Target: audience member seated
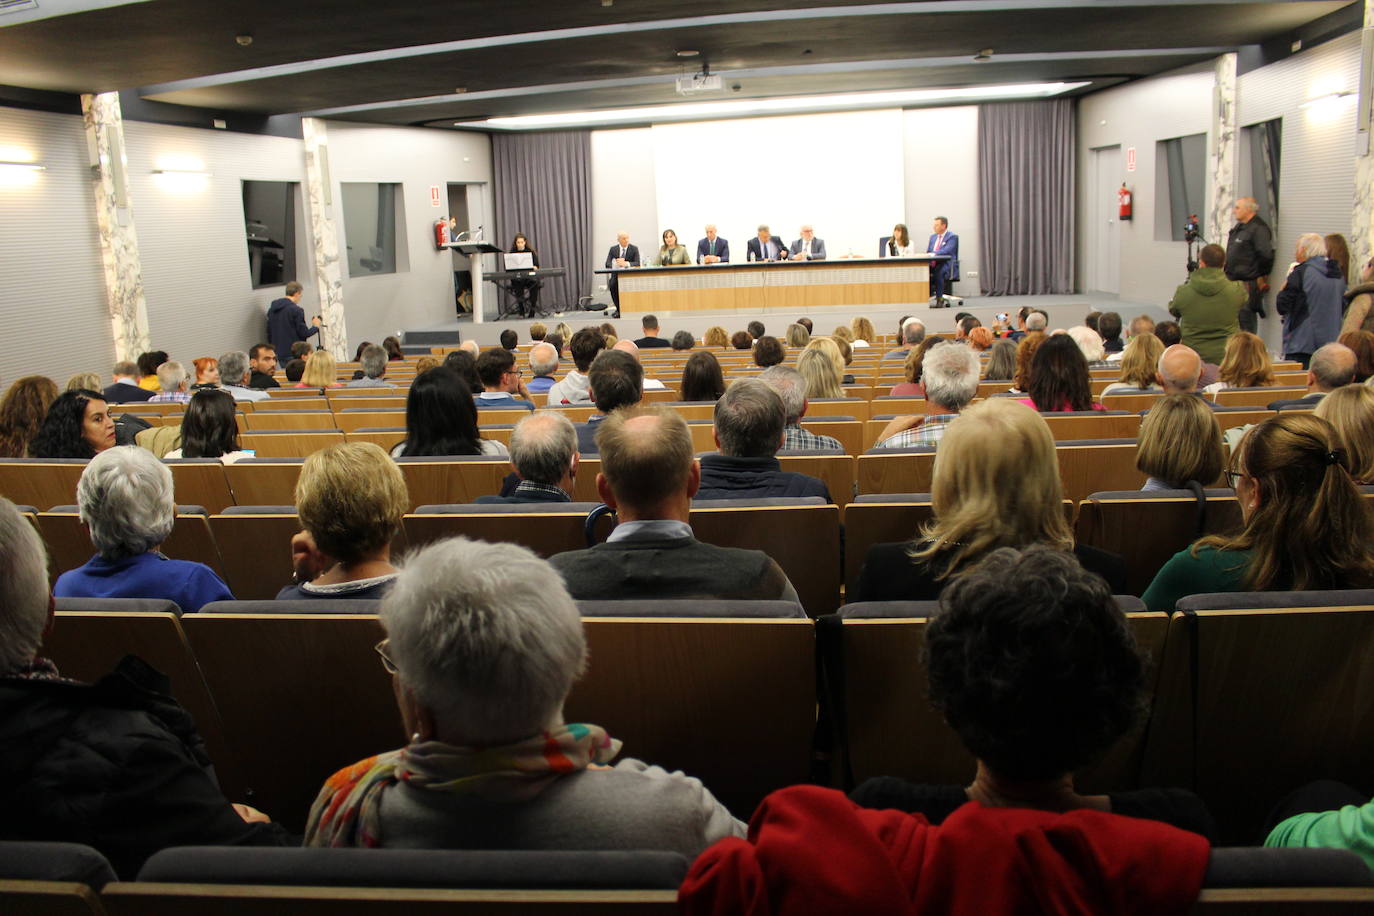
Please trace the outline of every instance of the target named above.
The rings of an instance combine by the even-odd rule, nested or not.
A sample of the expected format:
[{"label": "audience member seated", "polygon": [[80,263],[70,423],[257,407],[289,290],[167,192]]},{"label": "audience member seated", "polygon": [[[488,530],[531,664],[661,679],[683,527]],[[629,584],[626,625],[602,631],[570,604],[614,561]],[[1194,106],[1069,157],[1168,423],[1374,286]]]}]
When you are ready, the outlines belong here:
[{"label": "audience member seated", "polygon": [[[1028,330],[1018,344],[1015,363],[1012,393],[1026,394],[1029,390],[1034,356],[1047,337],[1043,330]],[[1038,313],[1033,313],[1027,320],[1028,327],[1034,318],[1040,317]]]},{"label": "audience member seated", "polygon": [[557,333],[550,333],[545,336],[544,341],[555,347],[559,359],[562,358],[564,346],[566,345],[566,338]]},{"label": "audience member seated", "polygon": [[273,376],[278,364],[277,355],[274,347],[265,343],[260,343],[253,346],[249,352],[251,376],[249,386],[256,389],[268,389],[280,387],[278,383]]},{"label": "audience member seated", "polygon": [[369,344],[363,348],[359,360],[362,375],[346,383],[346,387],[353,388],[382,388],[393,389],[395,385],[385,380],[384,376],[387,370],[388,358],[386,350],[380,346]]},{"label": "audience member seated", "polygon": [[1104,349],[1110,361],[1112,353],[1121,353],[1124,349],[1124,344],[1121,338],[1122,326],[1122,319],[1120,313],[1112,311],[1101,314],[1097,329],[1103,341]]},{"label": "audience member seated", "polygon": [[1084,326],[1076,326],[1068,329],[1067,334],[1078,346],[1087,363],[1089,369],[1111,368],[1112,364],[1106,361],[1104,345],[1101,337],[1097,330]]},{"label": "audience member seated", "polygon": [[148,856],[165,847],[187,845],[290,845],[287,834],[254,808],[228,803],[207,769],[210,763],[191,717],[171,699],[168,680],[143,663],[128,658],[115,671],[90,685],[62,677],[53,663],[37,654],[46,634],[57,625],[50,606],[45,549],[36,532],[8,500],[0,499],[0,704],[5,729],[0,740],[0,766],[7,792],[5,839],[71,842],[91,845],[108,859],[121,880],[132,880]]},{"label": "audience member seated", "polygon": [[[147,401],[158,390],[141,387],[137,363],[125,360],[114,364],[112,373],[113,383],[103,390],[104,399],[109,403],[126,403]],[[218,383],[217,373],[214,380]]]},{"label": "audience member seated", "polygon": [[1138,436],[1137,469],[1148,475],[1142,491],[1204,488],[1215,485],[1224,468],[1222,436],[1216,414],[1203,399],[1190,394],[1168,394],[1159,398],[1143,419]]},{"label": "audience member seated", "polygon": [[855,384],[855,377],[846,370],[853,363],[853,346],[845,337],[835,337],[831,339],[841,357],[840,369],[842,386]]},{"label": "audience member seated", "polygon": [[180,362],[169,360],[160,365],[157,371],[160,388],[159,392],[151,397],[147,403],[188,403],[192,395],[188,390],[188,374]]},{"label": "audience member seated", "polygon": [[1355,384],[1363,384],[1374,376],[1374,332],[1358,330],[1343,333],[1337,342],[1350,348],[1356,355],[1356,368],[1354,380]]},{"label": "audience member seated", "polygon": [[753,361],[756,366],[764,369],[783,363],[786,357],[786,352],[781,342],[776,338],[769,335],[765,335],[755,340],[753,347]]},{"label": "audience member seated", "polygon": [[301,358],[293,358],[284,365],[283,369],[287,382],[294,387],[298,386],[304,373],[306,365],[305,359]]},{"label": "audience member seated", "polygon": [[805,327],[796,323],[788,325],[785,334],[785,342],[788,347],[794,348],[799,350],[804,349],[810,341],[810,334]]},{"label": "audience member seated", "polygon": [[696,779],[627,758],[611,766],[622,745],[596,724],[564,723],[562,707],[573,682],[586,668],[587,650],[580,613],[548,563],[522,547],[456,538],[428,546],[409,558],[380,611],[387,638],[376,646],[383,665],[391,672],[409,744],[342,769],[326,781],[310,812],[304,845],[323,847],[506,849],[669,850],[692,858],[719,838],[744,835],[745,829]]},{"label": "audience member seated", "polygon": [[276,600],[311,599],[361,600],[382,598],[391,587],[398,571],[391,563],[391,545],[410,503],[407,488],[400,470],[379,446],[365,442],[340,443],[310,454],[304,462],[295,489],[295,501],[303,530],[290,540],[296,584],[282,588]]},{"label": "audience member seated", "polygon": [[[387,355],[388,361],[404,361],[405,357],[401,347],[399,338],[393,335],[389,335],[382,341],[382,346]],[[509,332],[514,335],[515,331]]]},{"label": "audience member seated", "polygon": [[532,394],[546,394],[557,381],[555,374],[558,368],[559,358],[558,350],[551,344],[542,341],[532,345],[526,355],[532,377],[526,389]]},{"label": "audience member seated", "polygon": [[1017,344],[1009,338],[995,341],[991,348],[990,355],[983,369],[982,378],[991,381],[1011,380],[1014,376]]},{"label": "audience member seated", "polygon": [[509,495],[484,495],[473,501],[480,504],[563,503],[571,502],[579,460],[577,431],[568,419],[555,411],[539,411],[517,423],[513,431],[510,446],[511,464],[520,481]]},{"label": "audience member seated", "polygon": [[679,330],[673,336],[671,343],[672,349],[676,351],[685,351],[693,349],[695,345],[695,339],[689,331],[683,330]]},{"label": "audience member seated", "polygon": [[731,336],[730,341],[732,347],[737,350],[751,350],[754,341],[747,330],[735,331]]},{"label": "audience member seated", "polygon": [[1075,790],[1073,772],[1097,761],[1137,723],[1142,713],[1147,663],[1103,578],[1084,570],[1071,555],[1044,545],[1032,545],[1020,550],[1005,547],[995,550],[950,583],[925,630],[930,699],[978,763],[969,786],[915,785],[897,777],[867,779],[850,797],[862,806],[922,813],[932,823],[941,823],[970,801],[992,808],[1013,807],[1058,812],[1087,809],[1161,821],[1214,839],[1217,826],[1200,798],[1183,789],[1148,789],[1084,796]]},{"label": "audience member seated", "polygon": [[153,598],[171,600],[185,613],[197,612],[207,602],[234,599],[224,582],[208,567],[200,563],[166,558],[157,549],[172,531],[175,510],[172,474],[151,452],[134,446],[121,446],[104,451],[91,460],[80,477],[76,494],[80,520],[87,528],[97,552],[85,565],[59,575],[52,592],[58,597],[115,598]]},{"label": "audience member seated", "polygon": [[638,404],[642,400],[643,388],[643,369],[630,354],[617,350],[609,350],[598,354],[593,361],[588,374],[589,392],[599,413],[578,424],[576,430],[578,451],[583,454],[597,454],[595,434],[600,424],[615,411]]},{"label": "audience member seated", "polygon": [[1243,591],[1353,589],[1374,587],[1374,521],[1351,477],[1349,459],[1334,428],[1325,420],[1302,412],[1281,413],[1248,431],[1232,456],[1227,480],[1235,489],[1245,527],[1238,534],[1206,536],[1168,560],[1141,598],[1150,610],[1173,611],[1179,598],[1192,594]]},{"label": "audience member seated", "polygon": [[698,494],[701,472],[685,420],[665,408],[650,407],[611,414],[597,432],[602,467],[595,483],[602,501],[617,511],[618,524],[605,542],[588,549],[561,553],[550,559],[576,600],[707,598],[716,599],[798,600],[795,590],[777,563],[761,551],[721,547],[696,541],[689,524],[691,499]]},{"label": "audience member seated", "polygon": [[867,348],[871,346],[871,341],[877,336],[871,320],[863,316],[856,316],[851,319],[849,331],[852,336],[850,340],[851,346],[855,348]]},{"label": "audience member seated", "polygon": [[899,339],[901,346],[883,355],[883,361],[900,359],[905,360],[913,348],[920,345],[926,336],[926,330],[923,322],[916,318],[908,317],[902,323]]},{"label": "audience member seated", "polygon": [[1158,360],[1165,350],[1161,342],[1154,335],[1134,336],[1127,343],[1121,357],[1119,380],[1107,386],[1102,393],[1103,397],[1113,394],[1137,394],[1161,391],[1157,377]]},{"label": "audience member seated", "polygon": [[221,388],[221,378],[217,360],[210,357],[200,357],[193,361],[196,377],[195,383],[191,386],[191,390],[216,389]]},{"label": "audience member seated", "polygon": [[782,451],[815,450],[843,452],[843,447],[839,440],[833,437],[813,433],[803,428],[799,423],[807,411],[806,382],[796,370],[777,364],[759,375],[758,380],[773,389],[779,396],[783,403],[786,419]]},{"label": "audience member seated", "polygon": [[[971,406],[949,426],[939,446],[932,484],[933,517],[910,542],[879,544],[870,548],[850,602],[890,600],[935,600],[948,583],[998,547],[1024,548],[1037,543],[1075,554],[1085,569],[1103,576],[1115,594],[1125,585],[1125,565],[1120,557],[1085,545],[1075,545],[1062,503],[1062,490],[1054,441],[1047,423],[1033,411],[1008,398],[993,398]],[[1073,340],[1064,339],[1081,361]]]},{"label": "audience member seated", "polygon": [[28,446],[40,428],[59,392],[55,383],[47,376],[33,375],[20,378],[11,385],[0,402],[0,457],[13,458],[26,457]]},{"label": "audience member seated", "polygon": [[477,360],[477,371],[485,390],[476,394],[476,401],[479,411],[484,408],[501,409],[534,409],[534,404],[529,399],[529,393],[521,379],[520,371],[516,366],[514,354],[503,347],[484,350]]},{"label": "audience member seated", "polygon": [[1202,366],[1201,358],[1195,351],[1183,344],[1175,344],[1166,348],[1159,358],[1156,378],[1165,394],[1197,394]]},{"label": "audience member seated", "polygon": [[1058,334],[1045,339],[1035,350],[1030,369],[1028,396],[1018,402],[1041,412],[1062,412],[1102,410],[1102,406],[1092,400],[1088,365],[1077,342],[1068,334]]},{"label": "audience member seated", "polygon": [[633,342],[640,348],[667,348],[672,346],[670,341],[658,336],[659,332],[659,326],[658,319],[653,315],[644,315],[641,321],[643,336]]},{"label": "audience member seated", "polygon": [[96,390],[100,390],[101,386],[101,380],[99,374],[94,372],[80,372],[71,376],[67,381],[64,390],[75,390],[79,389]]},{"label": "audience member seated", "polygon": [[970,348],[976,353],[981,353],[990,349],[994,339],[992,329],[980,326],[971,329],[968,335],[968,343]]},{"label": "audience member seated", "polygon": [[894,397],[925,397],[925,388],[922,380],[925,356],[934,348],[949,342],[940,337],[927,337],[911,349],[904,362],[905,381],[892,387],[889,394]]},{"label": "audience member seated", "polygon": [[226,391],[206,390],[195,393],[188,405],[180,427],[180,446],[162,456],[167,459],[218,458],[225,464],[231,464],[243,458],[252,457],[253,452],[241,450],[236,419],[235,401]]},{"label": "audience member seated", "polygon": [[931,349],[924,360],[922,374],[925,384],[926,414],[898,417],[890,421],[877,438],[875,448],[904,448],[934,445],[940,441],[949,425],[973,399],[978,389],[980,363],[977,354],[967,347],[948,344]]},{"label": "audience member seated", "polygon": [[1296,790],[1279,804],[1271,816],[1267,836],[1263,843],[1264,847],[1342,849],[1349,850],[1359,855],[1370,869],[1374,872],[1374,804],[1369,794],[1342,783],[1330,780],[1321,780]]},{"label": "audience member seated", "polygon": [[716,357],[708,351],[699,351],[691,355],[685,363],[680,385],[679,396],[682,401],[696,402],[717,401],[724,391],[725,384],[721,367]]},{"label": "audience member seated", "polygon": [[[466,349],[459,349],[446,354],[442,364],[444,368],[449,369],[459,375],[468,387],[471,392],[481,391],[483,387],[476,371],[476,357]],[[470,340],[464,343],[472,343]]]},{"label": "audience member seated", "polygon": [[1295,407],[1314,406],[1329,393],[1354,381],[1356,362],[1354,351],[1339,343],[1329,343],[1320,347],[1311,356],[1307,376],[1307,394],[1301,398],[1271,402],[1267,409],[1275,410]]},{"label": "audience member seated", "polygon": [[248,353],[241,351],[230,351],[221,355],[218,360],[222,388],[233,396],[235,401],[258,401],[267,399],[270,395],[265,391],[252,388],[249,384],[250,375]]},{"label": "audience member seated", "polygon": [[137,367],[139,374],[138,386],[155,394],[159,389],[156,374],[157,367],[167,360],[168,354],[164,351],[149,351],[140,354],[137,360]]},{"label": "audience member seated", "polygon": [[702,341],[704,347],[720,349],[729,349],[731,345],[729,335],[723,327],[719,326],[711,326],[704,332]]},{"label": "audience member seated", "polygon": [[480,455],[503,456],[507,454],[506,446],[498,441],[482,439],[477,426],[477,410],[471,391],[459,375],[448,368],[440,367],[416,378],[408,393],[406,411],[406,439],[391,450],[394,457],[442,457],[460,455]]},{"label": "audience member seated", "polygon": [[309,341],[303,340],[298,340],[291,344],[290,351],[291,359],[299,359],[304,361],[315,349]]},{"label": "audience member seated", "polygon": [[809,400],[828,398],[843,398],[845,394],[842,387],[844,362],[838,347],[832,339],[824,337],[814,337],[798,357],[796,367],[807,383],[807,396]]},{"label": "audience member seated", "polygon": [[1271,361],[1263,340],[1253,333],[1240,331],[1228,340],[1218,374],[1218,381],[1202,389],[1207,393],[1213,393],[1228,388],[1266,387],[1274,385],[1275,380]]},{"label": "audience member seated", "polygon": [[757,320],[753,320],[746,325],[746,329],[749,333],[752,339],[756,341],[765,335],[766,328],[762,322]]},{"label": "audience member seated", "polygon": [[1314,411],[1315,415],[1327,421],[1334,427],[1345,451],[1353,480],[1359,485],[1374,485],[1374,390],[1364,385],[1348,385],[1337,389],[1319,401]]},{"label": "audience member seated", "polygon": [[1155,321],[1147,315],[1142,314],[1136,317],[1131,321],[1129,333],[1131,337],[1140,336],[1146,334],[1154,334],[1155,328]]},{"label": "audience member seated", "polygon": [[604,335],[596,327],[583,327],[571,336],[569,347],[574,366],[561,381],[550,387],[547,396],[547,404],[552,407],[561,404],[584,404],[590,402],[587,374],[596,355],[605,348]]},{"label": "audience member seated", "polygon": [[108,412],[106,403],[96,392],[88,390],[65,391],[53,400],[47,413],[28,447],[28,457],[44,459],[88,459],[114,446],[116,442],[115,423]]},{"label": "audience member seated", "polygon": [[[608,347],[628,354],[638,363],[640,359],[639,349],[634,342],[627,339],[613,342]],[[642,381],[642,387],[643,391],[656,390],[666,390],[666,386],[660,381],[645,374]]]},{"label": "audience member seated", "polygon": [[531,324],[528,331],[531,341],[536,342],[545,340],[548,332],[546,325],[542,322],[535,321]]},{"label": "audience member seated", "polygon": [[337,362],[330,352],[322,348],[312,352],[306,360],[305,367],[301,377],[295,387],[302,388],[318,388],[323,389],[344,387],[338,380]]},{"label": "audience member seated", "polygon": [[804,327],[808,334],[814,334],[814,324],[812,320],[806,317],[799,317],[796,322],[798,324]]},{"label": "audience member seated", "polygon": [[739,379],[734,381],[715,404],[713,437],[719,452],[705,455],[700,459],[700,480],[699,499],[719,499],[822,496],[830,503],[830,495],[823,481],[800,473],[783,471],[775,456],[785,441],[786,412],[781,398],[770,386],[756,379]]}]

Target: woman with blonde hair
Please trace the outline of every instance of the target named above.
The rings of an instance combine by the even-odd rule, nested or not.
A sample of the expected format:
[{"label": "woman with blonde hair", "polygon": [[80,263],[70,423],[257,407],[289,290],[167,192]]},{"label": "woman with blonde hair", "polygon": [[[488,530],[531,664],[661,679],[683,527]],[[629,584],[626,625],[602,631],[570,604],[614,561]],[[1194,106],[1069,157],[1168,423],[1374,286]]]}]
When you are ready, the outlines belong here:
[{"label": "woman with blonde hair", "polygon": [[785,335],[785,340],[786,344],[789,348],[804,349],[810,341],[811,335],[804,325],[793,323],[788,325]]},{"label": "woman with blonde hair", "polygon": [[69,378],[64,389],[68,391],[77,390],[102,390],[101,379],[97,373],[92,372],[76,373]]},{"label": "woman with blonde hair", "polygon": [[993,398],[970,406],[946,428],[935,458],[932,485],[934,519],[922,527],[911,542],[874,545],[869,550],[851,601],[936,599],[947,583],[999,547],[1023,549],[1037,543],[1076,555],[1083,568],[1103,576],[1118,595],[1125,586],[1125,565],[1120,557],[1075,543],[1062,506],[1062,490],[1054,440],[1047,424],[1038,414],[1008,398]]},{"label": "woman with blonde hair", "polygon": [[305,369],[300,382],[294,387],[303,388],[331,388],[342,387],[337,378],[337,365],[335,359],[327,350],[317,349],[307,358]]},{"label": "woman with blonde hair", "polygon": [[1109,385],[1103,390],[1102,395],[1149,392],[1160,390],[1156,377],[1158,361],[1164,350],[1164,344],[1152,334],[1131,337],[1122,353],[1119,380]]},{"label": "woman with blonde hair", "polygon": [[863,348],[871,346],[873,339],[876,335],[873,323],[865,316],[855,316],[851,321],[850,327],[851,337],[850,341],[852,346],[856,348]]},{"label": "woman with blonde hair", "polygon": [[812,343],[798,357],[796,368],[806,382],[806,397],[812,400],[824,398],[844,398],[844,392],[841,386],[842,375],[835,365],[835,360],[824,350],[813,345],[824,338],[813,338]]},{"label": "woman with blonde hair", "polygon": [[1203,388],[1206,394],[1229,388],[1269,387],[1275,384],[1272,363],[1263,340],[1253,333],[1242,331],[1235,334],[1228,340],[1223,359],[1218,371],[1218,381]]},{"label": "woman with blonde hair", "polygon": [[1141,489],[1145,491],[1159,490],[1190,489],[1195,484],[1203,489],[1215,484],[1224,467],[1221,430],[1214,411],[1204,400],[1192,394],[1171,394],[1159,398],[1143,419],[1137,439],[1138,445],[1136,467],[1149,476]]},{"label": "woman with blonde hair", "polygon": [[1374,587],[1374,516],[1352,479],[1350,459],[1335,428],[1323,418],[1300,412],[1283,412],[1248,431],[1232,456],[1226,479],[1234,486],[1244,524],[1239,534],[1206,536],[1169,559],[1141,598],[1149,610],[1174,611],[1178,599],[1191,594],[1244,591],[1353,589]]},{"label": "woman with blonde hair", "polygon": [[731,346],[729,336],[726,330],[720,326],[711,326],[704,333],[702,341],[703,346],[722,349],[729,349]]},{"label": "woman with blonde hair", "polygon": [[1356,484],[1365,485],[1374,484],[1374,390],[1367,386],[1354,384],[1341,387],[1323,397],[1318,403],[1313,413],[1331,424],[1339,436],[1348,459],[1351,476]]},{"label": "woman with blonde hair", "polygon": [[831,336],[838,340],[844,340],[852,344],[854,337],[849,327],[843,325],[839,325],[834,330]]},{"label": "woman with blonde hair", "polygon": [[9,387],[0,403],[0,457],[18,458],[26,456],[28,445],[42,425],[50,407],[59,394],[56,384],[50,378],[39,375],[30,375],[18,379]]},{"label": "woman with blonde hair", "polygon": [[992,346],[990,356],[985,367],[982,377],[986,380],[999,380],[1010,379],[1015,375],[1017,346],[1016,342],[1009,339],[1002,339],[996,341]]},{"label": "woman with blonde hair", "polygon": [[567,346],[573,335],[573,329],[564,321],[560,321],[555,328],[554,333],[559,336],[564,343],[564,346]]}]

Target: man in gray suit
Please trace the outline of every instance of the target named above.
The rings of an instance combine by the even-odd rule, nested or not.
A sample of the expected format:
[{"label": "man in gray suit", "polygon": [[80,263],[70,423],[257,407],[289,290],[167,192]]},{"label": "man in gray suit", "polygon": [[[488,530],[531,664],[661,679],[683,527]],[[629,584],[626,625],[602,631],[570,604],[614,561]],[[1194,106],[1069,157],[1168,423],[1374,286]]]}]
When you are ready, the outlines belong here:
[{"label": "man in gray suit", "polygon": [[827,258],[824,240],[815,237],[813,227],[809,224],[801,226],[800,233],[801,237],[790,246],[791,260],[823,260]]}]

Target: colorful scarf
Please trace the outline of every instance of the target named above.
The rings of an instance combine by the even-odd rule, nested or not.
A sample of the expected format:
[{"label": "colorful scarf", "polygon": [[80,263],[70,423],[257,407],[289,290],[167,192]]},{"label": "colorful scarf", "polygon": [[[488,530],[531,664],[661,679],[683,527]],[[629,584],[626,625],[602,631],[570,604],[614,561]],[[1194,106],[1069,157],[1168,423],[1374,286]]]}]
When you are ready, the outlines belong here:
[{"label": "colorful scarf", "polygon": [[47,681],[67,683],[79,683],[79,682],[61,675],[53,662],[46,658],[37,655],[29,664],[17,670],[4,674],[3,677],[37,681]]},{"label": "colorful scarf", "polygon": [[622,745],[599,726],[575,723],[508,745],[483,748],[457,747],[433,740],[365,759],[330,776],[311,808],[305,839],[305,846],[358,847],[381,847],[380,808],[384,791],[400,782],[424,790],[521,801],[535,797],[561,776],[581,771],[591,765],[609,762],[618,754]]}]

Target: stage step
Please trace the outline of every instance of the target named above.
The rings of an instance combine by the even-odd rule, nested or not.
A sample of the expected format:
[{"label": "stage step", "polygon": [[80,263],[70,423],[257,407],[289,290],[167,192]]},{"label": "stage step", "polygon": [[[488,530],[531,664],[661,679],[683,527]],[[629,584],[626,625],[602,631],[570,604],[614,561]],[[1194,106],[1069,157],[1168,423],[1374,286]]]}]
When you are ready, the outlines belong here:
[{"label": "stage step", "polygon": [[461,335],[457,327],[433,330],[406,330],[403,335],[402,346],[403,352],[427,353],[430,346],[453,346],[461,343]]}]

